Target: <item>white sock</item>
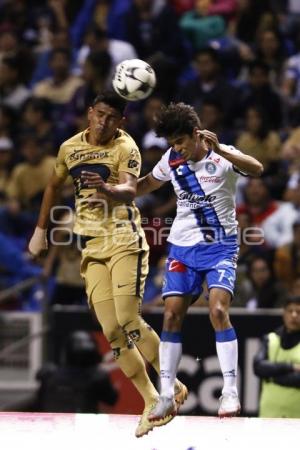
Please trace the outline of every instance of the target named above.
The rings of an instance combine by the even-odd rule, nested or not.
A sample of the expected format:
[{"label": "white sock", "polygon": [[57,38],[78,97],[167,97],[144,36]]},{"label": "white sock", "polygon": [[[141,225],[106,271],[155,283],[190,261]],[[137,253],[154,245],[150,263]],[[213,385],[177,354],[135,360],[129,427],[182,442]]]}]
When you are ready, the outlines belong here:
[{"label": "white sock", "polygon": [[174,396],[174,385],[179,363],[181,358],[182,352],[182,342],[177,342],[161,341],[159,347],[160,369],[160,380],[161,384],[160,391],[160,395],[170,398]]},{"label": "white sock", "polygon": [[[223,341],[218,340],[218,334],[222,333],[224,332],[217,332],[216,334],[217,336],[216,347],[218,357],[221,369],[223,376],[224,383],[222,391],[222,394],[232,394],[237,395],[237,375],[238,353],[238,347],[236,338],[231,340]],[[225,330],[226,333],[229,330]]]}]

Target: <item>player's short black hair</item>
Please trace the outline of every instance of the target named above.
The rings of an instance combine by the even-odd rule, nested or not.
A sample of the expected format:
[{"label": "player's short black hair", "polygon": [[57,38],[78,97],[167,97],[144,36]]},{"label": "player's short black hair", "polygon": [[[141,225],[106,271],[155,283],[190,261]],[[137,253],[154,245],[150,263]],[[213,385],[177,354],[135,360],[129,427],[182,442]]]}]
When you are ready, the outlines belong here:
[{"label": "player's short black hair", "polygon": [[94,99],[92,103],[93,107],[99,103],[104,103],[115,109],[123,116],[124,114],[127,103],[126,100],[119,96],[118,94],[111,90],[107,90],[107,91],[100,92]]},{"label": "player's short black hair", "polygon": [[172,102],[166,107],[162,107],[160,111],[157,115],[155,119],[155,124],[154,128],[157,136],[169,138],[179,136],[186,135],[192,135],[193,131],[195,127],[201,128],[201,122],[199,117],[197,113],[193,107],[182,102],[176,103]]}]

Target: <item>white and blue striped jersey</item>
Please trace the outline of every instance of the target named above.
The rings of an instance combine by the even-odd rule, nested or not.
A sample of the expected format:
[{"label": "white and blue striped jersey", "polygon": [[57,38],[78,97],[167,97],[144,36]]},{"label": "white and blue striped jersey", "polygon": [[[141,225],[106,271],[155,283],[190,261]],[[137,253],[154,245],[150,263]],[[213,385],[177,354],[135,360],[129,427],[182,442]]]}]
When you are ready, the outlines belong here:
[{"label": "white and blue striped jersey", "polygon": [[[161,181],[171,181],[177,198],[177,212],[169,234],[168,241],[178,246],[191,246],[205,241],[209,242],[220,241],[227,237],[237,235],[237,225],[235,207],[235,201],[236,181],[240,173],[228,160],[211,150],[207,154],[202,160],[196,162],[190,161],[185,161],[179,153],[170,147],[153,169],[152,173],[153,177]],[[242,153],[234,147],[220,144],[224,148],[233,153]]]}]

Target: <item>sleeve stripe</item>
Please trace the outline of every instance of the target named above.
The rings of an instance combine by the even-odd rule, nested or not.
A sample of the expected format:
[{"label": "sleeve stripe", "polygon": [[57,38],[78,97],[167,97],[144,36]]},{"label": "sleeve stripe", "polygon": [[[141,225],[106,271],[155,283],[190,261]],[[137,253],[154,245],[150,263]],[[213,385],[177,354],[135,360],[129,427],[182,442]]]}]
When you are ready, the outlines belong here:
[{"label": "sleeve stripe", "polygon": [[249,175],[241,171],[236,167],[233,165],[232,164],[233,171],[234,171],[239,174],[245,177],[249,177]]}]

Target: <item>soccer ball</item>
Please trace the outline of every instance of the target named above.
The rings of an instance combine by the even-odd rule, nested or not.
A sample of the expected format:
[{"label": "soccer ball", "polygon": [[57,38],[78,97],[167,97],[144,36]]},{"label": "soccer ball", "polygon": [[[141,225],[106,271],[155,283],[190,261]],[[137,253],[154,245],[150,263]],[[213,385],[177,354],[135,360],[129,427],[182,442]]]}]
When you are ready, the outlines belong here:
[{"label": "soccer ball", "polygon": [[156,78],[154,70],[149,64],[142,60],[138,59],[131,59],[129,60],[125,60],[118,64],[116,67],[112,82],[114,90],[122,97],[129,101],[136,101],[144,99],[151,94],[156,84]]}]

